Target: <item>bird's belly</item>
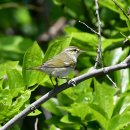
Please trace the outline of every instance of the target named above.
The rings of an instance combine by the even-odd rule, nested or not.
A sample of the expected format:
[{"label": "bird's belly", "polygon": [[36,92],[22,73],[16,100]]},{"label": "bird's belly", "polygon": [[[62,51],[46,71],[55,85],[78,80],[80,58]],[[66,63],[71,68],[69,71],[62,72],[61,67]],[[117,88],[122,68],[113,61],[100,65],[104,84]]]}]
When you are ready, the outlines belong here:
[{"label": "bird's belly", "polygon": [[73,68],[68,67],[66,68],[44,68],[44,70],[43,71],[49,75],[54,77],[61,78],[66,76],[72,69]]}]

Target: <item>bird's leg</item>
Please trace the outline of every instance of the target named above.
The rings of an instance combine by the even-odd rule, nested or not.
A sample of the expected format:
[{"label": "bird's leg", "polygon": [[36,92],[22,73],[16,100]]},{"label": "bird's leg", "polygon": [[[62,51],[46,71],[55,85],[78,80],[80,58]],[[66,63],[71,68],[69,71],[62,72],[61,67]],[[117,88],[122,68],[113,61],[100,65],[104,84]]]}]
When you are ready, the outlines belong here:
[{"label": "bird's leg", "polygon": [[58,85],[58,78],[55,78],[56,84],[55,86],[57,87]]},{"label": "bird's leg", "polygon": [[53,86],[55,87],[54,82],[53,84],[52,77],[50,75],[49,77],[51,81]]}]

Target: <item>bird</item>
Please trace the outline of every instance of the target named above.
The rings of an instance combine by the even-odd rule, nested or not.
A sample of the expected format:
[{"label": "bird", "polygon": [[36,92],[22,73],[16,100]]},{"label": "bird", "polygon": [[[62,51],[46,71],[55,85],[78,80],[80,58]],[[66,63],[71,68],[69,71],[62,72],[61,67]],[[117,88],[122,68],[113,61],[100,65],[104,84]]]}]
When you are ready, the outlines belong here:
[{"label": "bird", "polygon": [[[76,65],[78,56],[83,52],[85,52],[84,50],[80,50],[78,47],[74,46],[70,46],[68,47],[62,51],[62,52],[55,56],[51,59],[45,62],[40,66],[32,68],[29,68],[29,70],[38,70],[43,72],[49,75],[50,78],[53,85],[54,86],[58,86],[58,78],[61,79],[66,79],[65,76],[67,76],[70,72],[72,69],[73,71]],[[54,85],[54,83],[52,81],[52,77],[54,77],[56,82],[56,85]]]}]

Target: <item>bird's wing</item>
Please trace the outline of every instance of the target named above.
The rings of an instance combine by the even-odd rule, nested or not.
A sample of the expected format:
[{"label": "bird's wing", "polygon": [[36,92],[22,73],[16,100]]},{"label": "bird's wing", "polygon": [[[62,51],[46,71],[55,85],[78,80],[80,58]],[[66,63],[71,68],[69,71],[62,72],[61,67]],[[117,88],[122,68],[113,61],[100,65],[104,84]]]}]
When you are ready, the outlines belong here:
[{"label": "bird's wing", "polygon": [[59,68],[68,67],[72,67],[72,69],[75,65],[75,63],[72,58],[71,60],[70,58],[67,54],[61,55],[63,54],[59,55],[58,55],[53,58],[54,59],[49,60],[42,65],[42,67],[53,68]]}]

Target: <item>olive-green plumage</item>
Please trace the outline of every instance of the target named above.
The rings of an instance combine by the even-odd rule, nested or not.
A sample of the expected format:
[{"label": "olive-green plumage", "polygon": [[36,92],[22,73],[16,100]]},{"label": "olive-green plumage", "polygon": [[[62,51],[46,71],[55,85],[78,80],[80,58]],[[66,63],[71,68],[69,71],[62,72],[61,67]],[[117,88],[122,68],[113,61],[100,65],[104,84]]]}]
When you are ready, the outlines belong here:
[{"label": "olive-green plumage", "polygon": [[31,68],[34,69],[36,69],[42,71],[46,73],[50,76],[57,77],[55,78],[60,78],[64,77],[73,69],[74,69],[77,62],[77,59],[80,53],[85,51],[82,51],[78,48],[74,46],[71,46],[69,47],[64,50],[59,54],[55,56],[51,59],[47,61],[40,66],[35,68]]}]

